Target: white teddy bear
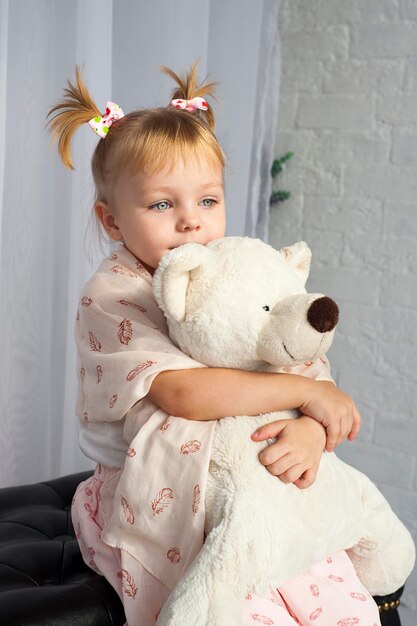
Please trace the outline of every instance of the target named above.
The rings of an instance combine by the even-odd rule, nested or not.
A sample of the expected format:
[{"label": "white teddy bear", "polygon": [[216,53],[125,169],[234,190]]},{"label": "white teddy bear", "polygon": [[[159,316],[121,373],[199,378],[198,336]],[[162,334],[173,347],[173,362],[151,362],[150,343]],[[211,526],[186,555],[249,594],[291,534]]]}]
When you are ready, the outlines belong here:
[{"label": "white teddy bear", "polygon": [[[267,415],[230,417],[218,421],[215,429],[206,494],[206,541],[199,554],[170,595],[159,616],[158,625],[229,626],[240,623],[241,599],[248,592],[264,592],[303,572],[313,563],[341,549],[346,549],[362,582],[372,595],[384,595],[393,592],[403,585],[414,564],[415,550],[411,536],[377,488],[365,475],[343,462],[333,453],[323,453],[316,481],[309,489],[301,490],[292,484],[285,484],[267,471],[257,457],[267,443],[255,443],[250,437],[257,427],[269,421],[298,416],[297,412],[286,411]],[[208,366],[280,372],[283,367],[299,365],[322,357],[330,346],[337,321],[337,306],[331,299],[319,294],[307,294],[304,286],[310,270],[311,252],[303,241],[278,251],[257,239],[230,237],[213,241],[207,245],[187,244],[171,251],[161,260],[153,279],[155,297],[167,319],[171,339],[186,353]]]}]

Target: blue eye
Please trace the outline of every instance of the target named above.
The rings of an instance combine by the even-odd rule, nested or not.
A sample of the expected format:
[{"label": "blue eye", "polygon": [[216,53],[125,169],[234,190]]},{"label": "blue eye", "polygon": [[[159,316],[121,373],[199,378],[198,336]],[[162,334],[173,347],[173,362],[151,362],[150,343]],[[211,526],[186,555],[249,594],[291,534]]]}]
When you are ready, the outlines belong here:
[{"label": "blue eye", "polygon": [[[204,207],[209,208],[213,206],[216,202],[214,199],[210,198],[206,198],[202,200],[202,202]],[[210,204],[205,204],[208,203]]]},{"label": "blue eye", "polygon": [[158,211],[164,211],[168,209],[169,207],[169,203],[166,201],[160,201],[149,207]]}]

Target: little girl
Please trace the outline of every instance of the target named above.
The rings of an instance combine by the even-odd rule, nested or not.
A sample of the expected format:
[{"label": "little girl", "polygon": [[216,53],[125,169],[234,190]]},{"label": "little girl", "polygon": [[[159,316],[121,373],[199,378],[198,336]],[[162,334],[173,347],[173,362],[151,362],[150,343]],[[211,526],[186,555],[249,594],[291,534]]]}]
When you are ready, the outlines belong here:
[{"label": "little girl", "polygon": [[[107,578],[121,597],[129,626],[154,625],[161,607],[182,572],[188,567],[204,541],[204,498],[213,429],[217,420],[230,415],[252,415],[295,408],[302,412],[300,419],[277,421],[262,428],[252,436],[258,440],[277,437],[260,455],[260,460],[273,475],[304,489],[314,482],[323,449],[332,450],[345,438],[354,439],[360,427],[360,416],[352,400],[334,386],[326,364],[319,362],[286,375],[205,367],[182,353],[168,338],[166,322],[152,295],[152,275],[165,252],[190,241],[205,244],[225,235],[224,154],[215,136],[213,112],[205,97],[213,94],[214,83],[198,84],[195,63],[184,79],[163,67],[178,85],[168,106],[125,113],[111,101],[102,115],[87,90],[78,67],[74,85],[69,80],[64,99],[49,110],[49,125],[65,166],[73,169],[69,144],[76,129],[87,122],[100,138],[91,162],[96,191],[94,210],[99,224],[119,247],[101,263],[80,296],[75,333],[78,355],[78,389],[77,414],[80,419],[80,447],[97,464],[94,476],[78,487],[72,506],[73,522],[84,559],[89,566]],[[268,594],[242,597],[242,625],[255,623],[289,625],[309,623],[376,626],[380,623],[375,603],[360,583],[345,552],[340,552]]]}]

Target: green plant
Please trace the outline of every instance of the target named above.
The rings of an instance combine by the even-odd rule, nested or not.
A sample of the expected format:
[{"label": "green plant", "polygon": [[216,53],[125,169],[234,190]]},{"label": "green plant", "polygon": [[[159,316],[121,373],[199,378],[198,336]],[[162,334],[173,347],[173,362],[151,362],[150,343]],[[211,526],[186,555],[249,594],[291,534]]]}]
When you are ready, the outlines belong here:
[{"label": "green plant", "polygon": [[[285,166],[284,164],[288,161],[294,156],[294,152],[288,152],[280,157],[274,160],[271,169],[271,177],[275,180],[283,170]],[[269,200],[271,205],[287,200],[291,195],[292,192],[278,189],[274,189]]]}]

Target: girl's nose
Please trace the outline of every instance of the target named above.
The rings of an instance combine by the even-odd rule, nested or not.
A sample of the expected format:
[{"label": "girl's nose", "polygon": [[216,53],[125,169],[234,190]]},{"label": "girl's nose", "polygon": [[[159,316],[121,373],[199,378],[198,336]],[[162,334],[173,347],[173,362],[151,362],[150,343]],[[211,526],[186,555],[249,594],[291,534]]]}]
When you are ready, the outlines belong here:
[{"label": "girl's nose", "polygon": [[200,230],[200,225],[197,220],[190,220],[186,222],[185,222],[180,226],[180,230],[183,232],[196,230],[196,231]]},{"label": "girl's nose", "polygon": [[183,211],[181,215],[178,218],[177,227],[180,232],[184,232],[188,231],[199,230],[201,227],[199,218],[196,212],[191,210]]}]

